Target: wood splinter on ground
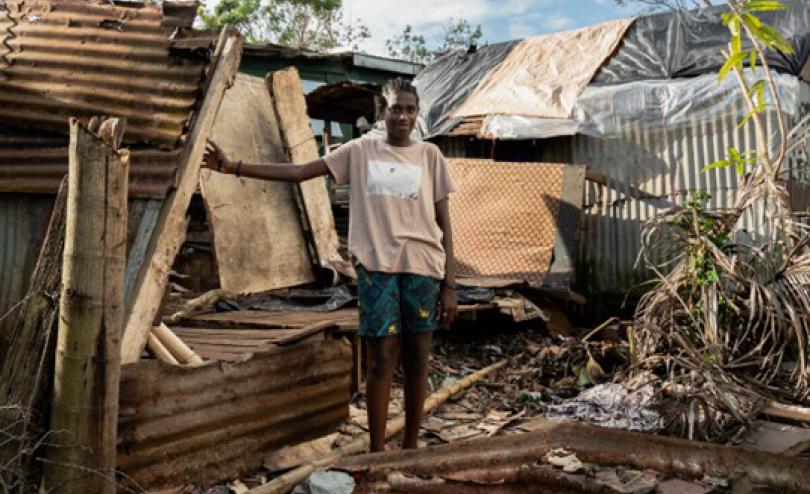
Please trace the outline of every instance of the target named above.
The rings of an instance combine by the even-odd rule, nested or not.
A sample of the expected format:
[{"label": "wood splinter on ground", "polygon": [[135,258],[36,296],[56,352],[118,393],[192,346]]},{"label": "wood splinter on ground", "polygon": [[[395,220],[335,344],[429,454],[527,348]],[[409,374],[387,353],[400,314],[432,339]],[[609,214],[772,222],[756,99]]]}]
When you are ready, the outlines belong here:
[{"label": "wood splinter on ground", "polygon": [[[368,434],[364,434],[350,443],[340,448],[334,450],[325,456],[314,460],[249,491],[244,494],[283,494],[291,490],[294,486],[317,470],[328,466],[343,457],[362,453],[368,450],[370,440]],[[426,415],[455,395],[502,368],[507,364],[507,360],[502,360],[463,378],[429,396],[425,401],[423,410]],[[386,424],[386,439],[389,439],[403,430],[405,425],[405,417],[404,413],[392,419]]]}]

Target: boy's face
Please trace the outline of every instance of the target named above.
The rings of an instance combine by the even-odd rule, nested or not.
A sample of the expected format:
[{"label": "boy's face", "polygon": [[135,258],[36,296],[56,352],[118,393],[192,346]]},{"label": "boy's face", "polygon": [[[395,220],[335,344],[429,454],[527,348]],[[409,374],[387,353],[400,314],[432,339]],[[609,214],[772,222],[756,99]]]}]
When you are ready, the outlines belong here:
[{"label": "boy's face", "polygon": [[388,135],[395,140],[400,141],[404,141],[408,139],[415,124],[418,113],[418,104],[415,95],[405,92],[397,92],[390,102],[388,100],[388,106],[385,113],[385,122]]}]

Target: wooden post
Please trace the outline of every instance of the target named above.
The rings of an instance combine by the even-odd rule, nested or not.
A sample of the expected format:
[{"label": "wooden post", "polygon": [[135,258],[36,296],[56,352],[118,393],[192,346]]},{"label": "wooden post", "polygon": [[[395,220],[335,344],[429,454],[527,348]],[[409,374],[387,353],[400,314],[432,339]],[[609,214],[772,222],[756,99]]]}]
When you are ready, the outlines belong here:
[{"label": "wooden post", "polygon": [[21,306],[9,338],[10,345],[0,366],[0,427],[4,434],[0,434],[0,485],[9,486],[14,485],[37,486],[39,482],[39,463],[34,461],[34,457],[42,452],[30,449],[41,440],[40,431],[47,428],[47,414],[50,398],[50,386],[53,373],[53,355],[57,331],[59,296],[65,235],[65,212],[67,201],[67,179],[62,182],[55,201],[48,228],[31,280],[30,286]]},{"label": "wooden post", "polygon": [[124,333],[121,346],[123,364],[137,362],[145,346],[160,307],[171,267],[185,238],[187,222],[187,211],[192,196],[198,185],[200,168],[207,140],[226,89],[230,87],[238,70],[241,54],[242,39],[233,29],[227,28],[222,31],[218,44],[217,60],[211,69],[213,74],[204,100],[188,136],[187,144],[179,160],[176,187],[167,196],[162,205],[148,245],[144,252],[144,263],[140,268],[127,301]]},{"label": "wooden post", "polygon": [[125,124],[115,118],[100,124],[99,137],[75,119],[71,118],[66,231],[51,420],[51,430],[56,432],[50,439],[44,473],[43,488],[46,492],[115,494],[115,469],[120,361],[120,339],[123,323],[123,296],[126,238],[128,172],[129,154],[116,150]]}]

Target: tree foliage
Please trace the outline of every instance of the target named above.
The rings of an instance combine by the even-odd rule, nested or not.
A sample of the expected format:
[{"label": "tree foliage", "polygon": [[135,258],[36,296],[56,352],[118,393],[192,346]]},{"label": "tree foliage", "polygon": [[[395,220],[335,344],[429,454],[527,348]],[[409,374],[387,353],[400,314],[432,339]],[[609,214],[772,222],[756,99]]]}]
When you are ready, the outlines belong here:
[{"label": "tree foliage", "polygon": [[257,43],[270,42],[298,49],[325,51],[340,47],[359,49],[359,44],[370,36],[368,28],[358,19],[353,22],[345,18],[341,0],[222,0],[211,12],[201,11],[202,22],[209,28],[218,28],[228,25],[232,25],[245,35],[249,41]]},{"label": "tree foliage", "polygon": [[472,26],[465,18],[450,18],[442,27],[443,34],[441,39],[441,43],[435,46],[429,47],[424,35],[415,33],[411,25],[406,25],[402,33],[386,40],[386,47],[390,56],[418,63],[427,63],[444,54],[461,49],[467,49],[471,46],[477,46],[483,38],[483,31],[481,25]]}]

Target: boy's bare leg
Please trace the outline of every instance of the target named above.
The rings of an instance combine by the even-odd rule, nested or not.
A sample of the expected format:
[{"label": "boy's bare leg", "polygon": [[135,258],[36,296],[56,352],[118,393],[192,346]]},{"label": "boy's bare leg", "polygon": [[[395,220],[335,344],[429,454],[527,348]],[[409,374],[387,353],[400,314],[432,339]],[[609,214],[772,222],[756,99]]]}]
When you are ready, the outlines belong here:
[{"label": "boy's bare leg", "polygon": [[404,373],[404,390],[406,421],[403,448],[408,449],[417,448],[424,403],[427,392],[427,380],[429,368],[429,357],[431,349],[432,333],[403,333],[402,352],[402,362]]},{"label": "boy's bare leg", "polygon": [[400,335],[379,337],[366,337],[367,363],[367,383],[366,388],[368,421],[370,436],[370,447],[372,452],[385,451],[385,428],[387,420],[390,391],[392,377],[398,361],[400,346]]}]

